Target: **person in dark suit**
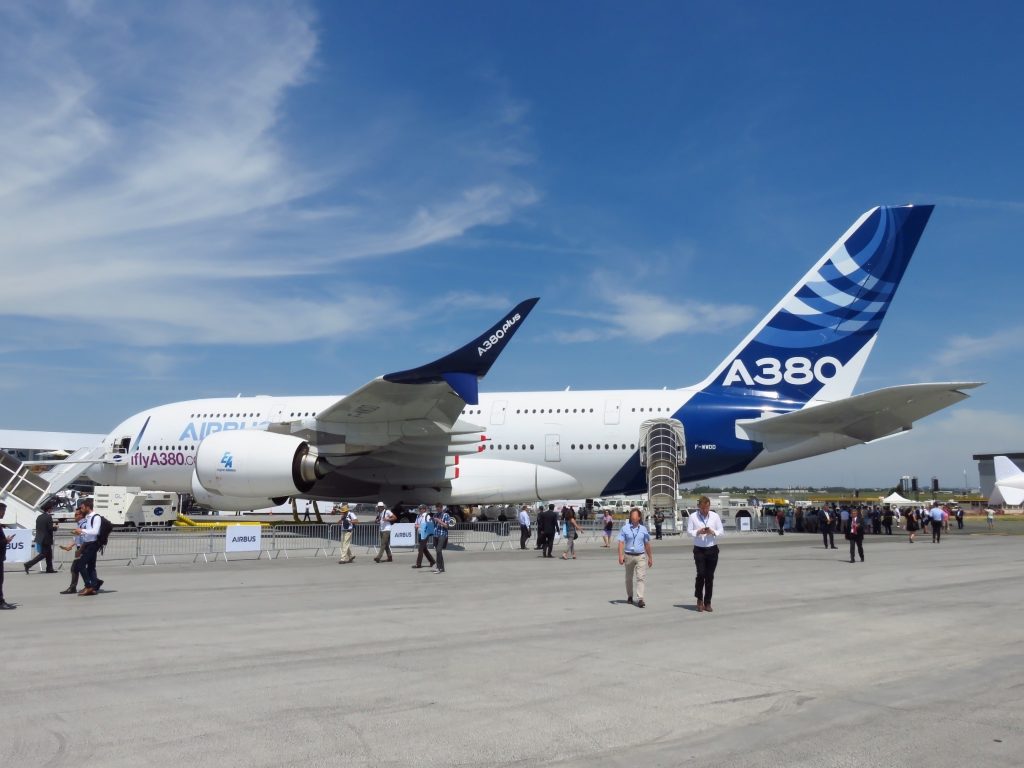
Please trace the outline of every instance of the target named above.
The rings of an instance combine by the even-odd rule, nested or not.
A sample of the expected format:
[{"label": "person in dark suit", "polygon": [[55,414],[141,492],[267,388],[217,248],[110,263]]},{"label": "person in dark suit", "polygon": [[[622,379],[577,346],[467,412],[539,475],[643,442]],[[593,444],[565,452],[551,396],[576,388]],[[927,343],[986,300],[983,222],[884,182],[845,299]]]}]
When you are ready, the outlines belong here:
[{"label": "person in dark suit", "polygon": [[552,552],[555,536],[558,526],[558,516],[555,510],[555,504],[549,504],[547,509],[541,512],[538,516],[538,537],[543,536],[543,547],[542,556],[548,558],[553,557]]},{"label": "person in dark suit", "polygon": [[825,548],[838,549],[834,542],[834,533],[836,526],[836,511],[825,506],[819,513],[819,523]]},{"label": "person in dark suit", "polygon": [[846,538],[850,543],[850,563],[855,562],[854,555],[856,550],[859,555],[860,561],[864,563],[864,556],[863,543],[865,532],[865,520],[861,509],[857,508],[851,513],[844,532]]},{"label": "person in dark suit", "polygon": [[57,504],[52,500],[45,503],[35,522],[35,542],[38,555],[24,564],[25,573],[29,573],[32,567],[45,559],[46,565],[45,573],[56,573],[53,566],[54,523],[50,512]]}]

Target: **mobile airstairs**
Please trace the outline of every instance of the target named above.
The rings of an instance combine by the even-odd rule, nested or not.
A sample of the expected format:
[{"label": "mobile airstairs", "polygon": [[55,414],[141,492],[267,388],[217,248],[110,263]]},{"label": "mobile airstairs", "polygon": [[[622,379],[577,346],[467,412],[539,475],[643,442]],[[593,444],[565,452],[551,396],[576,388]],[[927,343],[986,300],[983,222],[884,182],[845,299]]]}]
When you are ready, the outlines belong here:
[{"label": "mobile airstairs", "polygon": [[[0,450],[0,500],[7,505],[7,510],[3,524],[33,529],[42,503],[65,488],[86,472],[89,466],[104,459],[105,450],[103,445],[79,449],[65,460],[50,462],[21,462]],[[45,472],[36,471],[42,466],[50,466]]]},{"label": "mobile airstairs", "polygon": [[679,480],[679,468],[686,464],[686,448],[684,427],[678,419],[652,419],[642,423],[640,433],[640,464],[645,468],[648,488],[648,506],[651,516],[659,510],[672,518],[675,514]]}]

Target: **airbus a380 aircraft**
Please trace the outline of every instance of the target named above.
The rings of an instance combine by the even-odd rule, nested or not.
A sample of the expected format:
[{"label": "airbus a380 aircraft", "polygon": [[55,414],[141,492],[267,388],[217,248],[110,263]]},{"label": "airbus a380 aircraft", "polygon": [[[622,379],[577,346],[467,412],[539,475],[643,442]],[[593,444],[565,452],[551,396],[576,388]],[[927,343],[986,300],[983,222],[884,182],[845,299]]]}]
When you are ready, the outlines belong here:
[{"label": "airbus a380 aircraft", "polygon": [[281,497],[465,504],[513,502],[642,493],[648,485],[640,454],[645,421],[667,424],[684,438],[686,459],[678,480],[686,482],[773,465],[865,443],[910,429],[914,421],[966,398],[972,382],[912,384],[852,395],[898,286],[931,213],[932,206],[877,207],[865,213],[701,383],[683,389],[478,393],[478,384],[538,300],[525,300],[473,342],[425,366],[380,376],[350,395],[321,397],[245,397],[186,401],[152,408],[127,418],[98,445],[81,451],[51,472],[51,492],[84,466],[95,482],[191,493],[200,502],[222,510],[260,508]]}]

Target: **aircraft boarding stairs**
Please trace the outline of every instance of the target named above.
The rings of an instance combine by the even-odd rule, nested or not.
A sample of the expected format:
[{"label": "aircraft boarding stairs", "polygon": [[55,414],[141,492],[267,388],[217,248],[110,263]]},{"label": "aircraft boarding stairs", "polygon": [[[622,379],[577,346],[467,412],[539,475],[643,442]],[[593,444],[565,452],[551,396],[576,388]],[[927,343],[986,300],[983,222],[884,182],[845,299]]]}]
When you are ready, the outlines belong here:
[{"label": "aircraft boarding stairs", "polygon": [[[22,463],[7,453],[0,451],[0,500],[8,505],[3,524],[27,528],[34,528],[40,505],[48,498],[61,491],[86,472],[89,466],[104,458],[105,448],[101,445],[79,449],[65,460],[57,462],[34,462]],[[43,473],[36,473],[32,468],[52,463],[51,468]]]},{"label": "aircraft boarding stairs", "polygon": [[685,432],[682,423],[676,419],[654,419],[642,422],[640,436],[640,458],[641,466],[645,467],[648,491],[648,507],[652,516],[659,509],[674,518],[679,484],[679,467],[686,464]]}]

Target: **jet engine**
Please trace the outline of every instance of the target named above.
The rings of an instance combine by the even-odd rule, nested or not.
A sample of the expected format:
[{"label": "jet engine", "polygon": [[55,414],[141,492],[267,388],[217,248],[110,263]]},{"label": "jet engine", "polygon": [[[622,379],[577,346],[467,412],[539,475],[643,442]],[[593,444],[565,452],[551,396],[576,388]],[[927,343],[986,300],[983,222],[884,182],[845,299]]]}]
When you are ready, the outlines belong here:
[{"label": "jet engine", "polygon": [[288,497],[281,497],[269,499],[249,497],[242,497],[228,496],[212,493],[206,490],[199,482],[195,472],[193,472],[191,480],[191,495],[195,503],[219,512],[238,511],[247,511],[275,507],[285,502]]},{"label": "jet engine", "polygon": [[292,436],[256,430],[232,430],[208,435],[200,444],[197,451],[195,477],[203,489],[215,495],[267,499],[306,493],[312,488],[315,482],[330,471],[328,463],[317,455],[317,450],[306,441]]}]

